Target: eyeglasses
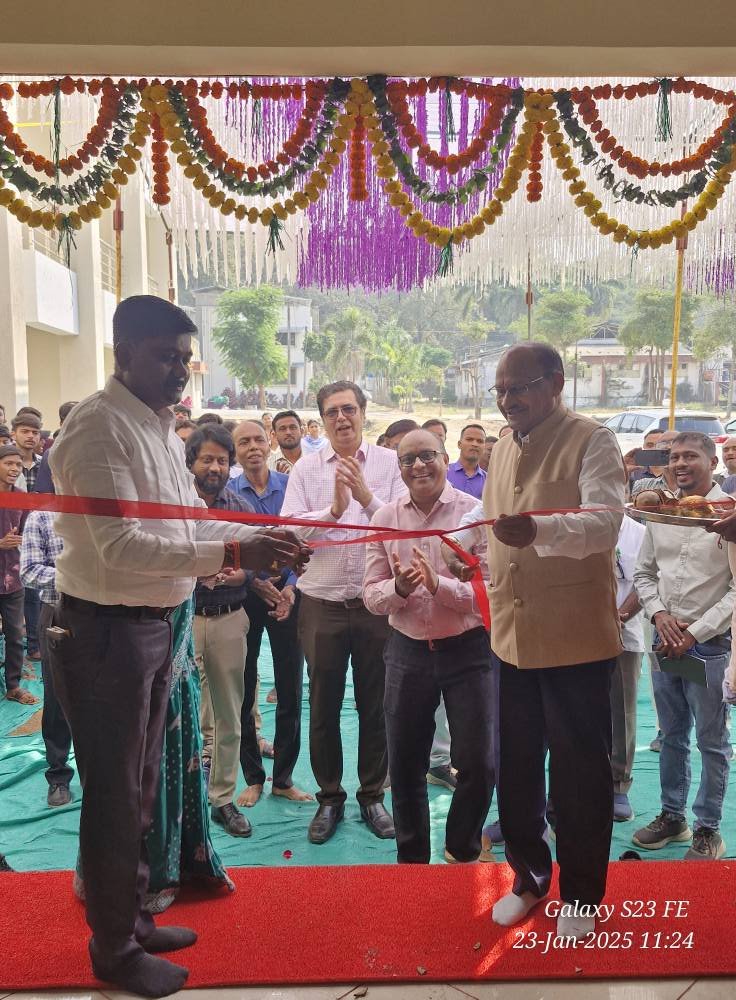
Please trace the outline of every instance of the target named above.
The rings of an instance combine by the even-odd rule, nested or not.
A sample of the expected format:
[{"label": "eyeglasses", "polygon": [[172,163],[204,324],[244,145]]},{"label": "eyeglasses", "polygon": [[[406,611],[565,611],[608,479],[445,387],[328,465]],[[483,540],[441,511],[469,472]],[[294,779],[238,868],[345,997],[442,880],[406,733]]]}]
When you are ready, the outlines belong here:
[{"label": "eyeglasses", "polygon": [[418,458],[423,465],[428,465],[435,461],[441,453],[436,450],[424,450],[416,454],[407,454],[399,457],[398,461],[402,467],[409,468],[413,466]]},{"label": "eyeglasses", "polygon": [[527,383],[515,384],[506,387],[492,386],[489,391],[494,395],[496,399],[503,398],[507,396],[518,398],[528,395],[531,387],[546,380],[549,376],[546,374]]},{"label": "eyeglasses", "polygon": [[348,417],[356,416],[359,408],[353,404],[347,404],[339,407],[333,407],[327,410],[323,414],[324,418],[331,421],[336,419],[340,413]]}]

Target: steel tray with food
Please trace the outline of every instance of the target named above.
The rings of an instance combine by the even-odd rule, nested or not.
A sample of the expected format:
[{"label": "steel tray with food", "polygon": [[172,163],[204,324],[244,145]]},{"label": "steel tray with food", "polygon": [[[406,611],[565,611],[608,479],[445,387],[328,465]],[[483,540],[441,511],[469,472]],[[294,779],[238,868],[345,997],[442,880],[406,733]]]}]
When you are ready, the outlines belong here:
[{"label": "steel tray with food", "polygon": [[646,489],[637,494],[632,503],[626,505],[627,514],[640,522],[649,521],[666,524],[691,527],[696,526],[706,527],[717,522],[732,512],[736,504],[733,498],[715,499],[710,500],[701,496],[678,497],[665,489]]}]

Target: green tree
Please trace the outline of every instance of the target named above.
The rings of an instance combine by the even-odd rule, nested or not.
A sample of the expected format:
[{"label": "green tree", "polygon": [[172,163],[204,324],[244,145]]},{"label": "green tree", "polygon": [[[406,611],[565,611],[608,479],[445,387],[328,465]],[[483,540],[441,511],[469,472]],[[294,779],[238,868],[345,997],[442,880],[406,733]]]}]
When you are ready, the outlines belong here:
[{"label": "green tree", "polygon": [[706,312],[703,325],[696,330],[693,336],[693,352],[699,360],[704,361],[717,355],[729,355],[731,360],[730,384],[727,400],[727,417],[731,416],[734,403],[734,375],[736,371],[736,306],[717,303]]},{"label": "green tree", "polygon": [[[481,364],[480,349],[497,327],[495,323],[478,318],[459,324],[458,340],[458,353],[462,356],[456,367],[467,376],[474,402],[474,419],[479,420],[482,414],[482,391],[481,382],[483,371]],[[467,351],[468,357],[464,356]]]},{"label": "green tree", "polygon": [[324,331],[333,336],[334,342],[327,358],[328,363],[335,377],[347,379],[357,383],[364,370],[365,360],[373,345],[374,335],[374,327],[371,317],[356,307],[350,306],[331,318]]},{"label": "green tree", "polygon": [[[545,341],[557,348],[565,358],[569,347],[589,334],[591,327],[591,322],[587,315],[588,310],[592,308],[591,298],[583,292],[566,289],[546,293],[541,298],[533,313],[532,335],[534,339]],[[526,317],[521,317],[511,324],[510,329],[519,336],[526,339]]]},{"label": "green tree", "polygon": [[318,381],[318,388],[325,383],[328,369],[327,359],[334,345],[334,337],[331,333],[314,331],[306,334],[304,342],[304,353],[306,358],[314,364],[314,373],[312,381]]},{"label": "green tree", "polygon": [[[626,346],[629,353],[645,350],[651,355],[648,368],[647,391],[649,402],[661,405],[667,388],[665,376],[665,356],[671,352],[674,318],[674,294],[668,291],[652,289],[643,289],[636,294],[632,311],[619,331],[619,340]],[[694,331],[694,318],[698,308],[697,302],[690,295],[683,295],[682,300],[680,336],[682,342],[691,343]]]},{"label": "green tree", "polygon": [[264,285],[254,289],[241,289],[223,293],[217,305],[217,321],[212,331],[213,340],[219,349],[226,368],[246,388],[257,387],[259,394],[259,408],[266,408],[265,385],[284,381],[287,376],[287,362],[285,350],[276,340],[284,296],[279,288]]}]

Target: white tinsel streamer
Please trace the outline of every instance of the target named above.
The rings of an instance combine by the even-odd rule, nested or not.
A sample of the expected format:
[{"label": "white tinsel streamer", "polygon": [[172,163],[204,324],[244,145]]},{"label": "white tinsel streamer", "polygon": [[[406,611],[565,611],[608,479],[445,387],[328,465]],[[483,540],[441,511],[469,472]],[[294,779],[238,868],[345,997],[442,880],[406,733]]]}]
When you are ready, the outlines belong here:
[{"label": "white tinsel streamer", "polygon": [[[505,206],[504,214],[463,252],[457,253],[452,280],[455,284],[473,283],[478,288],[495,282],[526,286],[529,254],[534,285],[562,284],[575,286],[608,279],[630,280],[647,285],[672,285],[675,269],[675,244],[633,254],[631,250],[594,230],[581,209],[576,206],[545,144],[542,171],[544,189],[539,203],[526,202],[526,174],[513,200]],[[670,95],[673,141],[666,143],[655,140],[657,96],[597,102],[602,123],[623,147],[650,161],[668,162],[691,153],[714,132],[726,114],[726,107],[686,95]],[[729,187],[713,212],[689,236],[686,260],[687,283],[693,291],[705,291],[706,270],[720,259],[736,254],[734,191]],[[615,198],[596,177],[593,166],[583,166],[575,148],[571,154],[588,189],[602,202],[602,211],[635,229],[657,228],[680,217],[680,203],[674,208],[640,206]],[[678,188],[687,177],[650,177],[640,182],[611,161],[615,177],[639,184],[644,191]],[[598,84],[599,80],[523,79],[523,86],[556,89]],[[711,79],[702,81],[725,91],[734,87],[733,79]],[[625,85],[639,80],[620,80]]]}]

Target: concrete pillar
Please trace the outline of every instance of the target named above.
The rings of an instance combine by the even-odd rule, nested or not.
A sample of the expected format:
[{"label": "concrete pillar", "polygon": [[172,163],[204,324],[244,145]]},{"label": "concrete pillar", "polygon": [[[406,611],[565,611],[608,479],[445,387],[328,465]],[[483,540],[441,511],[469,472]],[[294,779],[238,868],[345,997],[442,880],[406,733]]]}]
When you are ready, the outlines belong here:
[{"label": "concrete pillar", "polygon": [[77,273],[79,332],[78,336],[60,338],[60,402],[79,400],[103,387],[105,380],[104,336],[105,318],[101,277],[101,257],[99,223],[94,220],[82,228],[75,236],[77,247],[73,255],[72,266]]},{"label": "concrete pillar", "polygon": [[143,187],[143,179],[139,170],[134,175],[130,176],[128,184],[121,188],[121,198],[124,217],[122,240],[122,298],[133,295],[148,294],[148,263],[145,206]]},{"label": "concrete pillar", "polygon": [[0,402],[5,406],[8,421],[19,408],[32,402],[29,398],[29,381],[25,316],[22,238],[22,225],[5,209],[0,207]]}]

